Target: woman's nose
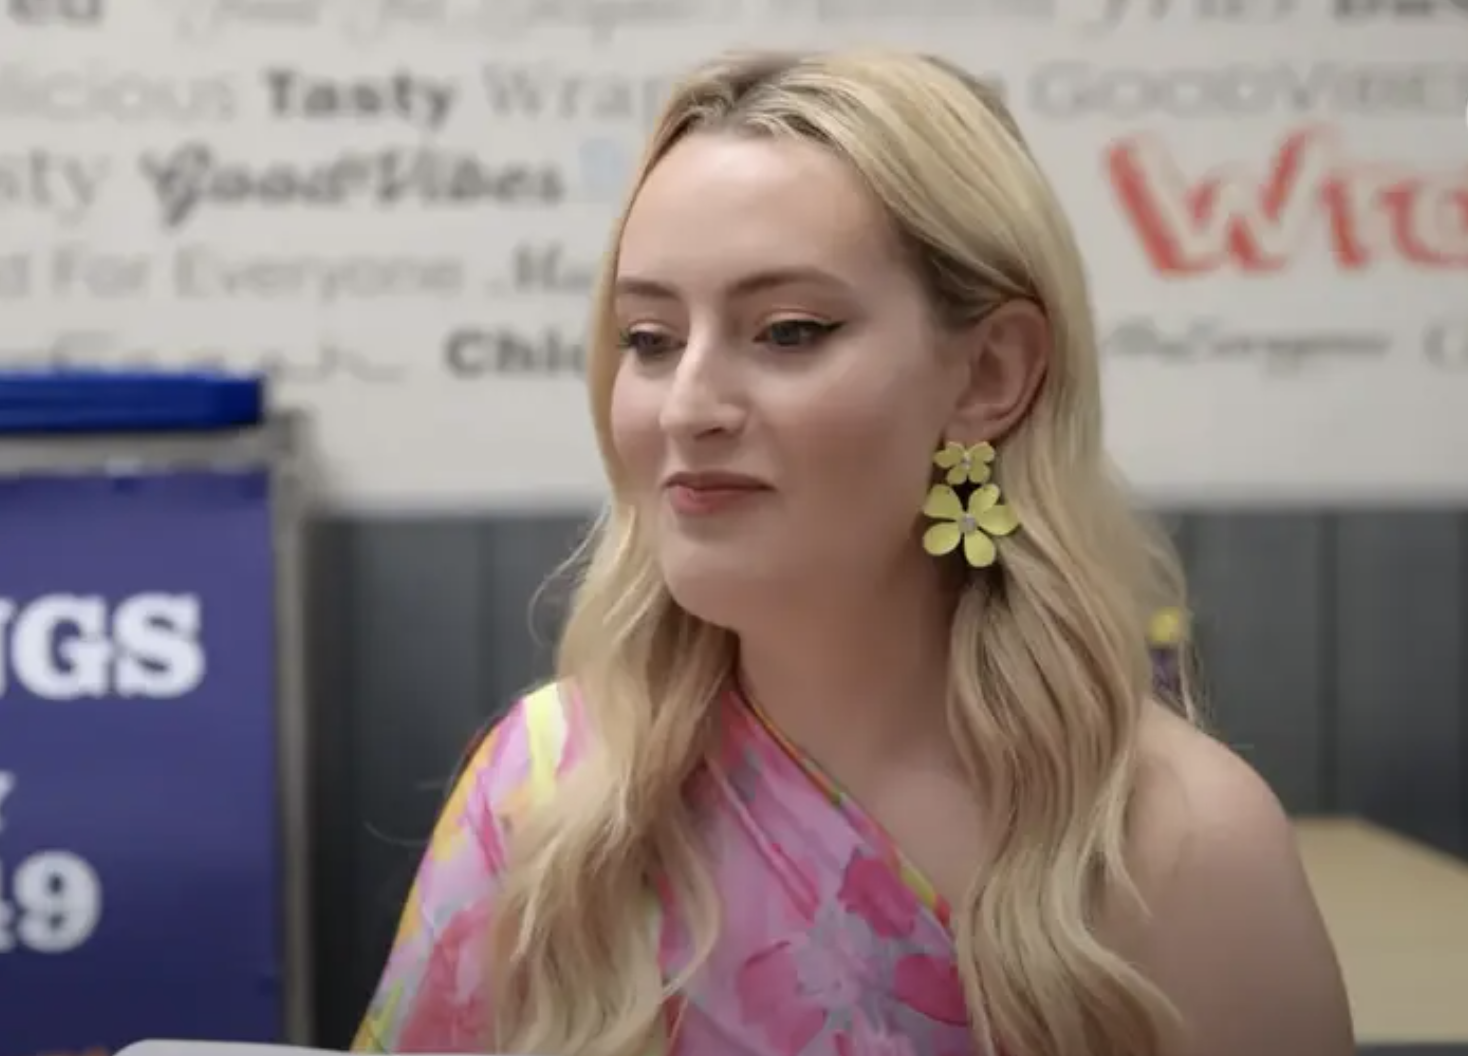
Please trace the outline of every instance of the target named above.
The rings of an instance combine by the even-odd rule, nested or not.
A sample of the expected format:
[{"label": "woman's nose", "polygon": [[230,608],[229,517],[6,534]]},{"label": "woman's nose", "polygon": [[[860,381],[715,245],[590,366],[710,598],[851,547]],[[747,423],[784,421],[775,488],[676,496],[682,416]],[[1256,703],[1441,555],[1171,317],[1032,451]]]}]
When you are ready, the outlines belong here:
[{"label": "woman's nose", "polygon": [[709,342],[690,342],[681,355],[671,375],[661,410],[660,423],[666,434],[690,438],[716,433],[737,432],[744,420],[744,403],[735,366],[716,344]]}]

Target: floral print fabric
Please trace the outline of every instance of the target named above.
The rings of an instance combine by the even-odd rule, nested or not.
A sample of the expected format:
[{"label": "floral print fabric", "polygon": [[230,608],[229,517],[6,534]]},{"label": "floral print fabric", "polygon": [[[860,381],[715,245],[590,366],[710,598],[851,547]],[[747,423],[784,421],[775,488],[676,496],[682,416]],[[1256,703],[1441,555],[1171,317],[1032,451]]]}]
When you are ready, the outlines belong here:
[{"label": "floral print fabric", "polygon": [[[657,1056],[989,1056],[973,1040],[943,904],[870,819],[809,765],[737,696],[732,693],[721,705],[724,734],[719,752],[701,774],[697,794],[709,804],[706,837],[725,914],[715,952],[680,994],[676,1035],[662,1040]],[[552,685],[519,702],[475,752],[440,819],[405,908],[388,965],[352,1049],[372,1053],[471,1053],[481,1046],[486,933],[503,852],[504,819],[554,793],[557,775],[575,762],[581,731],[572,694]],[[664,970],[671,975],[689,954],[674,904],[659,904]]]}]

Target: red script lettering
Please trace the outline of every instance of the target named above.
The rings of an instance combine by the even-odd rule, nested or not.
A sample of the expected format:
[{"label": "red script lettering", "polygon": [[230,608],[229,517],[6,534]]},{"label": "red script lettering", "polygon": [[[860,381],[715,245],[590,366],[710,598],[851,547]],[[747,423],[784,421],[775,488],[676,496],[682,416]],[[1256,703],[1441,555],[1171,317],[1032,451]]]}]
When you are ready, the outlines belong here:
[{"label": "red script lettering", "polygon": [[1288,269],[1313,242],[1328,251],[1341,271],[1360,272],[1391,261],[1418,269],[1435,271],[1468,269],[1468,165],[1436,173],[1350,159],[1333,128],[1311,126],[1293,132],[1280,143],[1262,176],[1237,165],[1216,169],[1193,181],[1186,177],[1157,137],[1132,136],[1112,144],[1105,154],[1105,173],[1154,270],[1169,278],[1195,277],[1231,268],[1240,273],[1266,275]]}]

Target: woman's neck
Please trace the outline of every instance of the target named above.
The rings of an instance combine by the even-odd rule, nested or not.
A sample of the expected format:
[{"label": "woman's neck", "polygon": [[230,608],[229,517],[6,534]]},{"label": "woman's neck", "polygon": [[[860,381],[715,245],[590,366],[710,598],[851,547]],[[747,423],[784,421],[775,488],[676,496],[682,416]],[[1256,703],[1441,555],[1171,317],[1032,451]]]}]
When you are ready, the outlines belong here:
[{"label": "woman's neck", "polygon": [[910,755],[931,756],[936,747],[946,751],[949,742],[945,713],[952,597],[936,567],[926,563],[865,592],[822,593],[820,605],[792,605],[788,599],[780,607],[781,615],[739,635],[739,679],[751,702],[799,747],[828,769],[864,772]]}]

